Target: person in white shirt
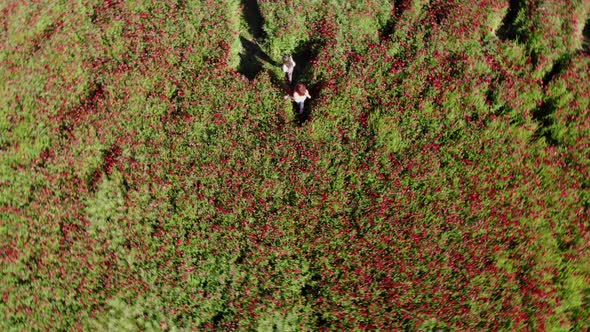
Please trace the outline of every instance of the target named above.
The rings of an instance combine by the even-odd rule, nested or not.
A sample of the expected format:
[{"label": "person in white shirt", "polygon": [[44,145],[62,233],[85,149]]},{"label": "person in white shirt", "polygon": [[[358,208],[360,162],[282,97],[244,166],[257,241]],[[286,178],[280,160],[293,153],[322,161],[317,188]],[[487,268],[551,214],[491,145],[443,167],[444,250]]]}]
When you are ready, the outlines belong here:
[{"label": "person in white shirt", "polygon": [[298,110],[299,114],[303,114],[304,110],[304,103],[307,98],[311,98],[309,92],[304,84],[300,83],[298,83],[293,90],[292,94],[291,94],[285,98],[291,98],[297,105]]},{"label": "person in white shirt", "polygon": [[286,76],[289,85],[290,84],[292,83],[292,77],[294,68],[296,64],[293,59],[292,56],[288,55],[284,55],[283,58],[283,62],[282,69]]}]

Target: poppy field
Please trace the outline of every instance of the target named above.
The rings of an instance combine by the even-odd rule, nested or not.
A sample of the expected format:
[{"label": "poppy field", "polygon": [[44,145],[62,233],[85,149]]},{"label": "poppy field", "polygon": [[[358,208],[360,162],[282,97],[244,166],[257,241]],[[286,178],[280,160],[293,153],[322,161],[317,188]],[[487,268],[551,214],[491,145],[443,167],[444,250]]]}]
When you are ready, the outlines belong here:
[{"label": "poppy field", "polygon": [[[5,0],[0,5],[0,331],[88,330],[93,331],[333,331],[379,330],[392,331],[584,331],[590,329],[590,0],[349,0],[145,0]],[[283,54],[291,54],[296,64],[293,80],[307,84],[311,97],[302,116],[295,113],[280,65]]]}]

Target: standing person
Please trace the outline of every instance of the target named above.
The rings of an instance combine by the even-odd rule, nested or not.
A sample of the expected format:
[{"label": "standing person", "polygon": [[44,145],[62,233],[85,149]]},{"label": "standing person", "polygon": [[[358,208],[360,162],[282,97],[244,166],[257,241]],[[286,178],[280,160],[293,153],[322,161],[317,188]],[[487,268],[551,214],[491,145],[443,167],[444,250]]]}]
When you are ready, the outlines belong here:
[{"label": "standing person", "polygon": [[292,84],[292,77],[294,68],[296,64],[293,59],[292,56],[288,55],[284,55],[283,58],[283,63],[282,67],[283,71],[286,75],[287,80],[289,85]]},{"label": "standing person", "polygon": [[286,97],[289,98],[289,97],[297,104],[298,112],[299,114],[303,114],[304,110],[304,103],[307,98],[308,98],[312,99],[305,85],[301,83],[298,83],[295,87],[291,95]]}]

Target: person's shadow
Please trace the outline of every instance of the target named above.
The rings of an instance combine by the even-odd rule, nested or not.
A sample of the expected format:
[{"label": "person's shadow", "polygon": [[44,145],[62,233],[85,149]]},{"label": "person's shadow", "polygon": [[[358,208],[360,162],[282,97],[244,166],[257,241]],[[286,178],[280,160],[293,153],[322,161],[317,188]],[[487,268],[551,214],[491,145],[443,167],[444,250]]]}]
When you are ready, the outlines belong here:
[{"label": "person's shadow", "polygon": [[278,66],[278,64],[273,60],[261,49],[259,45],[241,36],[240,37],[240,41],[242,45],[244,51],[240,55],[240,61],[238,71],[249,79],[251,80],[255,78],[262,69],[263,65],[262,61],[270,64],[273,66]]},{"label": "person's shadow", "polygon": [[586,22],[582,32],[583,41],[582,46],[582,51],[586,53],[586,54],[590,54],[590,17],[589,17]]},{"label": "person's shadow", "polygon": [[251,36],[257,40],[263,40],[267,37],[265,32],[263,28],[265,24],[264,18],[262,14],[257,0],[241,0],[241,3],[243,11],[243,16],[248,26],[248,29]]},{"label": "person's shadow", "polygon": [[304,110],[300,114],[298,104],[293,101],[292,103],[293,111],[295,115],[295,122],[298,126],[302,126],[305,122],[309,120],[311,116],[311,108],[310,101],[308,98],[304,104]]},{"label": "person's shadow", "polygon": [[515,40],[518,35],[516,24],[518,14],[524,5],[524,1],[514,0],[509,0],[509,7],[507,12],[501,23],[500,27],[497,29],[496,34],[501,40]]},{"label": "person's shadow", "polygon": [[252,36],[252,40],[249,40],[242,36],[239,36],[243,51],[240,55],[240,62],[238,67],[238,71],[250,80],[254,79],[260,72],[263,68],[263,62],[269,63],[273,66],[278,66],[278,64],[269,57],[261,48],[257,42],[263,42],[267,36],[263,28],[265,24],[265,21],[258,4],[258,1],[254,0],[241,0],[241,3],[243,12],[242,14],[248,26],[248,33]]}]

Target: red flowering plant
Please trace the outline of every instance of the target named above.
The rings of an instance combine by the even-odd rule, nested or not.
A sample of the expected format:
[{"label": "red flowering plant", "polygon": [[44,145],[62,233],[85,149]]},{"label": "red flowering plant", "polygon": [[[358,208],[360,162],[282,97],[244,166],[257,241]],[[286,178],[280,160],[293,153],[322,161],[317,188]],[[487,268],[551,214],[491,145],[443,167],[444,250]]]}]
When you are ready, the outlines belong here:
[{"label": "red flowering plant", "polygon": [[[145,329],[204,329],[357,330],[448,329],[469,330],[586,328],[587,256],[587,138],[588,126],[587,55],[574,55],[576,28],[582,4],[529,1],[520,7],[505,1],[351,1],[345,2],[229,1],[146,2],[140,5],[117,1],[60,6],[8,4],[2,7],[3,38],[0,99],[6,107],[0,110],[0,216],[1,326],[5,329],[104,329],[122,325]],[[311,96],[311,115],[306,122],[296,124],[284,100],[280,68],[271,63],[284,53],[292,53]],[[515,38],[494,37],[504,23],[513,25]],[[252,46],[240,39],[259,36]],[[544,6],[551,6],[551,18],[542,14]]]}]

